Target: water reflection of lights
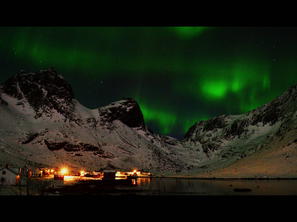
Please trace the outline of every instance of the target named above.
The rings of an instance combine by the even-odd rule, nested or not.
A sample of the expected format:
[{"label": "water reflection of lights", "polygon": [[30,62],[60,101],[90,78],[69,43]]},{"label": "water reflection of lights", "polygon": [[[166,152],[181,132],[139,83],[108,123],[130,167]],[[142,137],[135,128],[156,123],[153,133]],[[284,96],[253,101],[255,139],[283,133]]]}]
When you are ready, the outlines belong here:
[{"label": "water reflection of lights", "polygon": [[132,184],[135,185],[141,186],[142,185],[149,184],[151,182],[151,178],[138,178],[136,179],[132,179]]},{"label": "water reflection of lights", "polygon": [[149,183],[151,182],[151,178],[147,177],[149,178],[137,178],[137,181],[138,185],[150,184]]},{"label": "water reflection of lights", "polygon": [[[80,181],[93,180],[102,180],[102,178],[94,178],[78,176],[64,176],[64,184],[67,185],[71,185]],[[136,179],[131,179],[132,183],[132,185],[137,186],[142,186],[150,183],[151,182],[151,178],[134,178]],[[116,180],[126,180],[123,178],[116,178]]]}]

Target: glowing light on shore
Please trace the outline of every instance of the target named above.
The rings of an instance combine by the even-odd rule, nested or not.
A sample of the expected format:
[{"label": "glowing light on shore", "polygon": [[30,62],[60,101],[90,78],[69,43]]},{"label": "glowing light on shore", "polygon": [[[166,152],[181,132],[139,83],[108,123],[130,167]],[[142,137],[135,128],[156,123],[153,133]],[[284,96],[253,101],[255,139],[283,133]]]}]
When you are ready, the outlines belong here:
[{"label": "glowing light on shore", "polygon": [[78,181],[79,181],[79,177],[77,176],[64,176],[63,180],[64,182],[64,184],[72,184]]},{"label": "glowing light on shore", "polygon": [[65,175],[69,173],[69,172],[68,168],[64,167],[60,170],[60,174],[63,175]]},{"label": "glowing light on shore", "polygon": [[139,176],[140,175],[140,171],[139,171],[136,169],[135,169],[129,174],[131,175],[135,175]]}]

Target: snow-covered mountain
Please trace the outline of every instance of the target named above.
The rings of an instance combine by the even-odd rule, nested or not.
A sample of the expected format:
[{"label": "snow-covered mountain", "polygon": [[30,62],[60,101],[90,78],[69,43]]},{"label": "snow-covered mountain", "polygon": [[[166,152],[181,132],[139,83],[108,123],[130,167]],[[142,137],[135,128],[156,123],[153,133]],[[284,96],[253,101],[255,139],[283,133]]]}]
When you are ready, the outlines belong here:
[{"label": "snow-covered mountain", "polygon": [[190,155],[178,141],[173,138],[153,134],[146,129],[142,113],[136,101],[129,99],[118,101],[97,109],[88,109],[75,100],[71,86],[55,70],[49,69],[34,73],[20,73],[9,79],[1,85],[0,100],[0,158],[1,164],[8,163],[12,165],[35,165],[60,166],[64,164],[79,168],[87,168],[97,170],[101,168],[110,167],[125,169],[129,169],[133,167],[150,170],[154,172],[175,172],[187,169],[188,163],[184,160],[191,159]]},{"label": "snow-covered mountain", "polygon": [[[242,160],[269,149],[270,145],[280,141],[287,141],[292,139],[294,150],[297,137],[293,138],[296,133],[297,90],[295,86],[273,101],[253,111],[240,115],[225,115],[199,122],[191,127],[182,141],[171,137],[154,134],[146,128],[144,119],[139,106],[136,101],[130,98],[118,101],[97,109],[87,109],[75,99],[71,86],[55,70],[49,69],[33,73],[20,73],[4,82],[0,87],[0,164],[8,164],[21,167],[25,164],[33,166],[59,166],[66,164],[74,168],[86,168],[96,170],[107,167],[112,168],[129,169],[135,167],[149,170],[155,174],[171,174],[196,175],[219,169],[231,167]],[[275,149],[280,149],[281,145]]]},{"label": "snow-covered mountain", "polygon": [[[297,124],[297,84],[283,94],[269,103],[247,113],[239,115],[224,115],[200,122],[191,127],[185,136],[183,143],[192,146],[202,146],[202,150],[209,156],[209,160],[206,160],[203,167],[211,173],[205,173],[202,175],[222,177],[233,177],[274,176],[297,176],[297,155],[294,154],[297,147]],[[256,167],[254,161],[246,161],[256,156],[258,156],[258,162],[262,163]],[[291,161],[287,161],[286,157],[292,152]],[[240,162],[244,162],[240,168],[236,167]],[[213,169],[221,169],[212,172]]]}]

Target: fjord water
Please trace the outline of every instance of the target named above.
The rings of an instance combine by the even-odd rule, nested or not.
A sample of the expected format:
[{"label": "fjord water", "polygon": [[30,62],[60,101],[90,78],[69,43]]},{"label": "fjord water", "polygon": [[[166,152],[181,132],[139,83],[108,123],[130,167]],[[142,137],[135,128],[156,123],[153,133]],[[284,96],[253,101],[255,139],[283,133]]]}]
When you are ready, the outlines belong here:
[{"label": "fjord water", "polygon": [[140,178],[136,180],[137,186],[128,189],[135,189],[137,195],[297,195],[297,180],[222,180],[218,179],[212,180],[188,179],[180,178],[150,178],[142,179]]},{"label": "fjord water", "polygon": [[[132,183],[127,185],[109,185],[106,187],[98,186],[94,183],[86,181],[83,185],[79,185],[79,189],[74,190],[70,187],[76,186],[79,182],[74,180],[72,181],[58,181],[51,179],[40,179],[31,181],[28,187],[24,186],[8,186],[0,187],[0,195],[16,195],[20,196],[27,195],[88,195],[117,195],[166,196],[174,196],[178,195],[185,196],[235,196],[239,195],[262,196],[274,196],[283,195],[297,196],[297,180],[287,179],[289,180],[271,180],[273,179],[261,180],[217,179],[204,179],[182,178],[139,178],[137,179],[132,179]],[[50,188],[48,187],[65,188],[63,189],[55,189],[51,191],[43,188]]]}]

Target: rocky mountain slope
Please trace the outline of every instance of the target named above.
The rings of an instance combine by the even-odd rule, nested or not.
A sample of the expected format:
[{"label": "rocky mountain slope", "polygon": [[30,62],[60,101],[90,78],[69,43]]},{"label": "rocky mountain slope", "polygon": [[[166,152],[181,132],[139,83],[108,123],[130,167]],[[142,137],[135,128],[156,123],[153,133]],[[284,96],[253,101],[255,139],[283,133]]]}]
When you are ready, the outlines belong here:
[{"label": "rocky mountain slope", "polygon": [[[266,105],[247,113],[239,115],[224,115],[200,122],[191,127],[183,140],[178,140],[171,137],[154,134],[147,130],[143,116],[137,102],[130,98],[118,101],[97,109],[89,109],[80,104],[75,98],[71,86],[55,70],[49,69],[33,73],[20,73],[9,79],[0,86],[0,164],[8,163],[17,166],[29,165],[34,166],[59,166],[66,164],[76,168],[85,168],[97,170],[101,168],[114,168],[129,169],[135,167],[148,170],[156,174],[176,175],[213,175],[220,176],[219,168],[225,172],[233,172],[232,167],[244,160],[246,161],[263,152],[274,152],[277,158],[282,158],[283,152],[278,151],[288,146],[292,149],[296,149],[296,142],[297,86],[292,87],[282,95]],[[295,174],[292,170],[297,163],[293,161],[292,165],[285,166],[287,174]],[[276,171],[270,175],[278,175],[281,173]],[[245,163],[252,165],[253,161]]]},{"label": "rocky mountain slope", "polygon": [[168,172],[176,172],[187,170],[191,162],[195,163],[195,159],[191,158],[191,152],[187,152],[180,142],[170,137],[155,135],[146,130],[142,113],[136,101],[129,99],[118,101],[97,109],[88,109],[75,100],[71,86],[56,71],[49,69],[34,73],[20,73],[4,82],[1,86],[0,101],[0,164],[8,163],[12,165],[34,165],[60,166],[65,164],[78,168],[87,168],[95,170],[106,167],[113,168],[128,169],[135,167],[161,173]]},{"label": "rocky mountain slope", "polygon": [[[190,128],[185,137],[184,143],[188,143],[195,146],[197,143],[202,145],[202,149],[211,157],[210,160],[206,161],[204,166],[210,173],[204,173],[198,175],[202,176],[225,177],[250,177],[257,176],[261,177],[266,176],[292,176],[297,175],[296,169],[297,165],[295,153],[297,146],[296,140],[297,118],[297,84],[283,94],[269,103],[247,113],[239,115],[219,116],[206,121],[199,122]],[[285,156],[291,156],[291,162],[286,161]],[[220,170],[213,171],[211,170],[220,168]],[[289,152],[293,155],[284,154]],[[240,163],[240,168],[236,167]],[[257,159],[258,163],[253,161]]]}]

